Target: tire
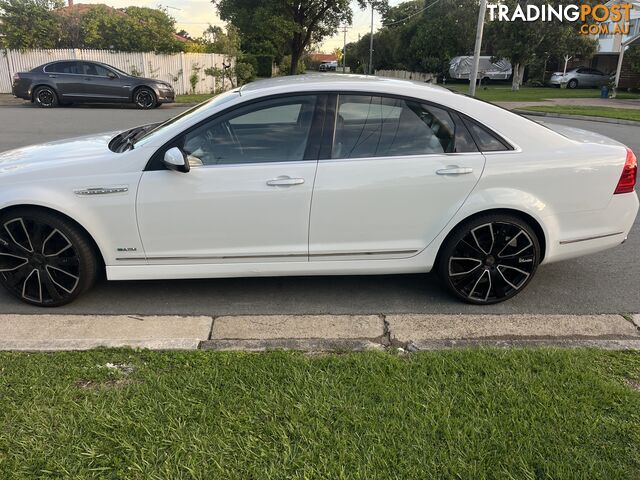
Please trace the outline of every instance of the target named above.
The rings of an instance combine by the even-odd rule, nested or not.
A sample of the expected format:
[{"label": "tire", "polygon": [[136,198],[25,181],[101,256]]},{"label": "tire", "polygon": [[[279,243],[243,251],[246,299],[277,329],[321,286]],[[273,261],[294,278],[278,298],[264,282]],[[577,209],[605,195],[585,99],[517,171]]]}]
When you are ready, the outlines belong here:
[{"label": "tire", "polygon": [[149,88],[145,87],[141,87],[134,92],[133,99],[134,104],[140,109],[150,109],[154,108],[157,104],[157,99],[155,93]]},{"label": "tire", "polygon": [[33,94],[34,103],[38,106],[42,108],[54,108],[59,104],[57,94],[51,87],[43,86],[36,88]]},{"label": "tire", "polygon": [[576,89],[578,86],[578,81],[575,79],[573,79],[568,82],[567,87],[570,89]]},{"label": "tire", "polygon": [[19,208],[0,215],[0,283],[9,293],[26,303],[42,307],[55,307],[67,304],[92,287],[97,277],[99,269],[98,258],[90,240],[82,230],[70,221],[56,214],[32,208]]},{"label": "tire", "polygon": [[440,250],[436,267],[438,274],[445,286],[452,294],[468,303],[477,304],[493,304],[508,300],[524,289],[534,276],[541,257],[540,242],[531,226],[517,216],[506,214],[487,214],[472,219],[459,225],[447,238]]}]

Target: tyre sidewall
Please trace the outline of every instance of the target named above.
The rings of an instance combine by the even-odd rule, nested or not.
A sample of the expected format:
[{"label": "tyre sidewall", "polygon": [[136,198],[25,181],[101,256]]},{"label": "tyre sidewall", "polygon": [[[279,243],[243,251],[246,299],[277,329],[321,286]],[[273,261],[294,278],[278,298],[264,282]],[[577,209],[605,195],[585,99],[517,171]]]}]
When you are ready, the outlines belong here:
[{"label": "tyre sidewall", "polygon": [[[56,107],[59,103],[56,91],[50,87],[38,87],[34,92],[34,102],[38,107],[43,108],[52,108]],[[51,104],[47,105],[40,102],[38,97],[40,93],[45,90],[47,90],[51,92],[53,96],[53,100]]]}]

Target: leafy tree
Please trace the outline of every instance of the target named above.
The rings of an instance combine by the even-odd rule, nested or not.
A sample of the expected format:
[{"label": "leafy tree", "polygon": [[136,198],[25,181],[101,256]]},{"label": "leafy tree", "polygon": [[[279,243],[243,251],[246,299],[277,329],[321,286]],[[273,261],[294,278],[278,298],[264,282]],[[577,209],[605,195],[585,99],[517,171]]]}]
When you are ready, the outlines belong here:
[{"label": "leafy tree", "polygon": [[[291,55],[291,60],[286,62],[289,66],[289,73],[295,75],[305,50],[309,45],[320,42],[329,35],[335,32],[341,23],[351,23],[352,11],[348,0],[212,0],[223,20],[228,21],[240,29],[243,39],[243,49],[255,53],[271,53],[280,61],[286,53]],[[386,8],[386,0],[357,0],[361,8],[370,5],[381,11]]]},{"label": "leafy tree", "polygon": [[7,48],[16,49],[43,48],[55,48],[59,41],[62,31],[60,24],[54,14],[53,9],[63,5],[62,0],[51,1],[45,0],[0,0],[0,44]]}]

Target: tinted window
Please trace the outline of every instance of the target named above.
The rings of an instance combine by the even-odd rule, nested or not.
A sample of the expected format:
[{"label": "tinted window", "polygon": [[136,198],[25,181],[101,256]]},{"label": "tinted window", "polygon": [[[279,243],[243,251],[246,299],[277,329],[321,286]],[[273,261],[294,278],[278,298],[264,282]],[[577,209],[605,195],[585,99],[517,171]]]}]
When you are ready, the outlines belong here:
[{"label": "tinted window", "polygon": [[49,65],[45,68],[46,72],[58,73],[75,74],[82,74],[79,67],[79,62],[60,62]]},{"label": "tinted window", "polygon": [[[357,158],[452,153],[458,151],[474,151],[475,147],[467,132],[463,129],[457,132],[454,120],[446,110],[440,108],[402,99],[363,95],[341,95],[339,98],[332,158]],[[456,148],[458,136],[462,150]]]},{"label": "tinted window", "polygon": [[264,162],[299,161],[304,159],[317,100],[317,96],[307,95],[268,100],[241,108],[229,114],[204,124],[184,136],[183,149],[187,154],[192,165],[234,164]]},{"label": "tinted window", "polygon": [[489,130],[475,122],[469,119],[465,119],[465,124],[471,132],[476,143],[480,151],[485,152],[510,150],[510,149],[505,143]]},{"label": "tinted window", "polygon": [[84,62],[85,75],[101,76],[105,77],[109,75],[110,70],[98,64]]}]

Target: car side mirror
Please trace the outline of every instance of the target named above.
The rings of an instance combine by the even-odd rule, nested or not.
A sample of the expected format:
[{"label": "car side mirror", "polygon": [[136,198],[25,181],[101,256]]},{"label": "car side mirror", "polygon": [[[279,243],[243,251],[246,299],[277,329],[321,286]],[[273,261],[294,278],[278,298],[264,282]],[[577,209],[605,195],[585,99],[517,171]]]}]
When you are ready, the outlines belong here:
[{"label": "car side mirror", "polygon": [[107,77],[111,79],[113,79],[117,78],[116,74],[112,72],[108,72]]},{"label": "car side mirror", "polygon": [[168,169],[184,173],[190,172],[190,166],[185,155],[183,153],[178,147],[172,147],[165,152],[163,160],[164,164]]}]

